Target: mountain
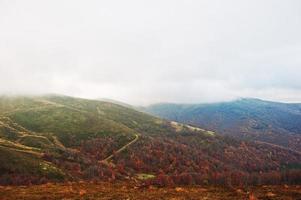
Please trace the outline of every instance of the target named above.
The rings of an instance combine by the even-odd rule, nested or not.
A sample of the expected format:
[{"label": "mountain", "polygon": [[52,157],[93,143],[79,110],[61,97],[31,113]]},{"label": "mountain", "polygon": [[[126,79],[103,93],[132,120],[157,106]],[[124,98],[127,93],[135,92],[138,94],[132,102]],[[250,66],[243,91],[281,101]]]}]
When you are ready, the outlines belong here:
[{"label": "mountain", "polygon": [[293,104],[273,102],[256,99],[245,98],[234,101],[221,103],[203,104],[160,104],[152,105],[144,109],[147,112],[163,118],[202,127],[206,129],[233,136],[241,139],[261,141],[293,149],[297,151],[301,151],[301,104]]},{"label": "mountain", "polygon": [[301,154],[296,151],[269,144],[249,141],[240,141],[202,128],[166,120],[126,107],[109,102],[77,98],[59,95],[47,95],[43,96],[0,96],[0,184],[4,185],[17,184],[35,184],[48,182],[88,180],[101,180],[105,181],[124,180],[130,180],[141,181],[141,184],[169,185],[174,184],[194,184],[245,185],[289,183],[294,184],[301,182]]},{"label": "mountain", "polygon": [[129,104],[125,103],[121,101],[116,100],[108,98],[98,98],[100,99],[96,99],[100,101],[112,103],[118,105],[125,107],[131,108],[135,108],[135,107]]}]

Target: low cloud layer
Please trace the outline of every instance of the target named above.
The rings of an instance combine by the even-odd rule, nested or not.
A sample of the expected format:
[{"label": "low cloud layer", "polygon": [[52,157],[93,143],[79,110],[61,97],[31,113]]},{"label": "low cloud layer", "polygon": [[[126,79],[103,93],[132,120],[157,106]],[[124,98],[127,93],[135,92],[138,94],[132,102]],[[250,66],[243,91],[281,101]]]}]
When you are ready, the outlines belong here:
[{"label": "low cloud layer", "polygon": [[37,0],[19,1],[0,0],[0,93],[28,94],[58,93],[89,98],[111,98],[134,104],[146,104],[160,102],[177,102],[188,103],[221,101],[242,97],[254,97],[287,102],[301,102],[301,11],[301,2],[297,0],[202,0],[163,0],[145,1],[137,0],[87,1],[63,0],[41,1]]}]

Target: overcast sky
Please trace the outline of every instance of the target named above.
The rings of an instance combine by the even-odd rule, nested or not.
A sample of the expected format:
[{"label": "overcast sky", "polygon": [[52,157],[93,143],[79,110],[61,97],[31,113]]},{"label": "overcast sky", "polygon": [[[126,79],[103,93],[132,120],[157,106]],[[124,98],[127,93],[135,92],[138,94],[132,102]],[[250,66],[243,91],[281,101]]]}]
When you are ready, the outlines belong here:
[{"label": "overcast sky", "polygon": [[137,105],[161,102],[177,102],[188,103],[221,101],[242,97],[257,97],[265,99],[289,102],[301,102],[301,0],[295,0],[118,0],[97,1],[83,0],[0,0],[0,93],[25,94],[57,93],[89,98],[110,98]]}]

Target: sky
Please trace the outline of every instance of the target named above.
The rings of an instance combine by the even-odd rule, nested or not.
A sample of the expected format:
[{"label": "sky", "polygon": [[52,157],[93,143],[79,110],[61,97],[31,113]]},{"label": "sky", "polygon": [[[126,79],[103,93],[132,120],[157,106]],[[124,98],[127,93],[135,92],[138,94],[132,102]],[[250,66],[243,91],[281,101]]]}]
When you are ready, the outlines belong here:
[{"label": "sky", "polygon": [[0,0],[0,94],[38,94],[55,93],[87,98],[109,98],[137,105],[144,105],[161,102],[196,103],[226,101],[242,97],[252,97],[285,102],[301,102],[301,0],[136,0],[94,0],[43,0]]}]

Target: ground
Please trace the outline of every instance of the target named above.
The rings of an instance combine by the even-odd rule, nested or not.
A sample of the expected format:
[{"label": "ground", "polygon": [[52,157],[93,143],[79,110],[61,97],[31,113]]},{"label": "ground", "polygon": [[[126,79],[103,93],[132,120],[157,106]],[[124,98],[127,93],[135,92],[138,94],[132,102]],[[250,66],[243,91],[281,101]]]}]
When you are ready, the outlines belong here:
[{"label": "ground", "polygon": [[267,200],[301,200],[301,186],[264,186],[258,187],[229,189],[217,187],[201,187],[197,186],[175,187],[168,187],[162,188],[152,187],[144,188],[138,187],[136,183],[132,182],[99,183],[85,182],[81,182],[77,183],[54,184],[50,183],[42,185],[30,186],[10,186],[0,187],[0,200],[16,200],[20,199],[25,200],[40,200],[45,199],[49,200],[66,199],[64,200],[73,199],[91,199],[95,200],[99,199],[110,200],[133,200],[137,199],[150,200],[158,200],[162,199],[177,200],[245,200],[254,200],[258,199]]}]

